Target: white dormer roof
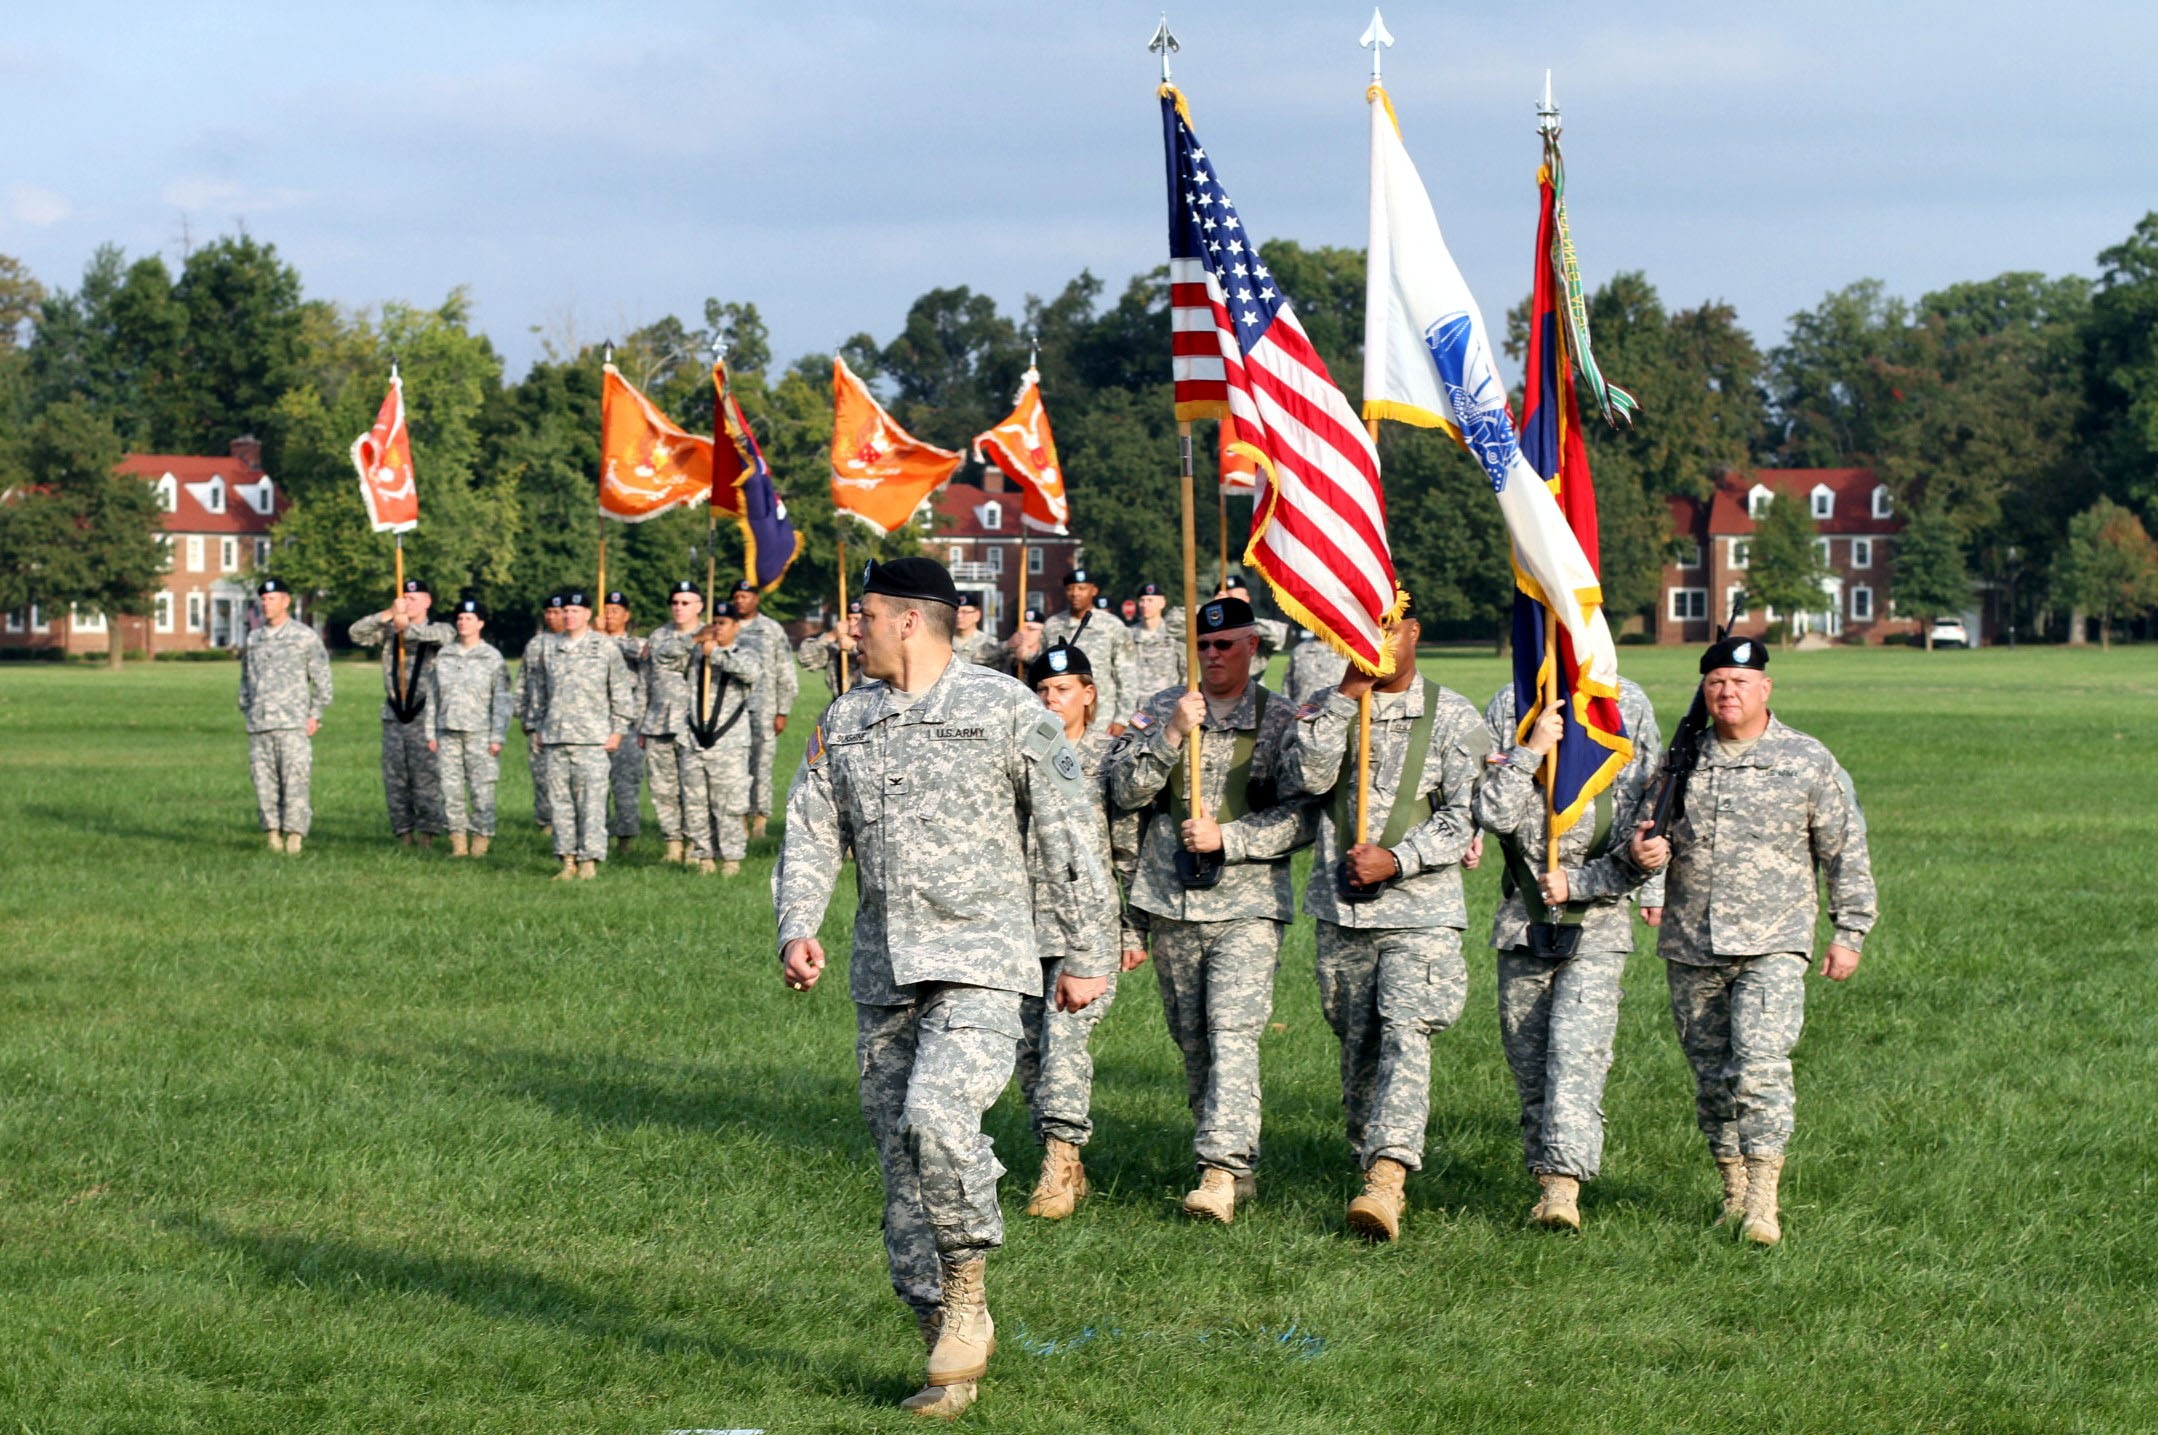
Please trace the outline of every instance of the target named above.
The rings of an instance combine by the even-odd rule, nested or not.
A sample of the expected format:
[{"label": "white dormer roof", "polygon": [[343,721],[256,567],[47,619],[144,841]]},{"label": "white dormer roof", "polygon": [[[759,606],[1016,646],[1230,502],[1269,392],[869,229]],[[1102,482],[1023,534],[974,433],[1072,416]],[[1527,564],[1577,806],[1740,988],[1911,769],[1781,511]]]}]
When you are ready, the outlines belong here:
[{"label": "white dormer roof", "polygon": [[984,530],[1001,531],[1003,524],[1003,508],[999,501],[991,499],[978,506],[975,511],[978,522]]},{"label": "white dormer roof", "polygon": [[153,486],[161,510],[168,513],[176,511],[177,503],[177,481],[174,475],[168,471],[159,478]]},{"label": "white dormer roof", "polygon": [[207,481],[187,483],[186,487],[191,495],[207,512],[220,514],[226,511],[226,487],[222,476],[214,476]]},{"label": "white dormer roof", "polygon": [[236,485],[234,491],[257,515],[272,516],[275,506],[275,491],[271,478],[266,474],[254,483]]},{"label": "white dormer roof", "polygon": [[1834,490],[1824,483],[1814,486],[1810,493],[1810,510],[1813,517],[1818,518],[1832,517],[1834,513]]},{"label": "white dormer roof", "polygon": [[1756,483],[1748,492],[1748,516],[1759,519],[1774,497],[1773,490],[1764,484]]},{"label": "white dormer roof", "polygon": [[1884,519],[1892,515],[1893,507],[1892,495],[1887,485],[1881,484],[1874,489],[1871,502],[1873,518]]}]

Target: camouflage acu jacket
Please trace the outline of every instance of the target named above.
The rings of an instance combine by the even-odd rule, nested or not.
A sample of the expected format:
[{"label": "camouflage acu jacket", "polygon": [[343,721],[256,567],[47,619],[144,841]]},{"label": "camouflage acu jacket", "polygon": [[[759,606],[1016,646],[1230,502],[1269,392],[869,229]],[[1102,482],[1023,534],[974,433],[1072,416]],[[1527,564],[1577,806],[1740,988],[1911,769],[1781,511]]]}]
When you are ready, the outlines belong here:
[{"label": "camouflage acu jacket", "polygon": [[326,650],[315,630],[291,618],[279,626],[264,625],[247,634],[242,646],[238,704],[249,732],[304,728],[308,719],[319,719],[332,699],[332,678]]},{"label": "camouflage acu jacket", "polygon": [[454,641],[436,652],[427,669],[430,732],[438,739],[445,732],[486,732],[493,743],[505,741],[512,710],[506,662],[498,649],[483,641],[468,649]]},{"label": "camouflage acu jacket", "polygon": [[[401,681],[409,687],[422,662],[422,649],[437,649],[456,640],[455,629],[449,624],[440,622],[408,623],[402,640],[403,672],[398,671],[399,645],[392,640],[395,633],[394,625],[370,613],[352,624],[347,635],[354,644],[364,647],[380,646],[385,699],[379,715],[385,719],[395,719],[392,703]],[[424,661],[430,663],[437,654],[430,652]],[[424,686],[424,671],[420,678]]]},{"label": "camouflage acu jacket", "polygon": [[614,637],[589,630],[575,638],[563,634],[554,639],[527,692],[543,743],[550,745],[601,745],[610,735],[631,733],[638,711],[635,683]]}]

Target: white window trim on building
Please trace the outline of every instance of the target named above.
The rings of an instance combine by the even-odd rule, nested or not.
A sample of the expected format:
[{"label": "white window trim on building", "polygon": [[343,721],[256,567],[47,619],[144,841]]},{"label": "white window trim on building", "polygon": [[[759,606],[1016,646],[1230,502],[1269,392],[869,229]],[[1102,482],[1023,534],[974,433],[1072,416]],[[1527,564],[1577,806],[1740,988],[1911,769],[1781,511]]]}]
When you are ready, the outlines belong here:
[{"label": "white window trim on building", "polygon": [[1003,547],[994,545],[988,548],[987,559],[990,570],[1000,575],[1004,572],[1005,567]]},{"label": "white window trim on building", "polygon": [[189,572],[202,572],[205,564],[205,541],[201,535],[187,535],[186,540],[186,565]]},{"label": "white window trim on building", "polygon": [[84,613],[77,607],[70,605],[70,622],[74,631],[85,633],[102,633],[107,631],[107,617],[102,613]]},{"label": "white window trim on building", "polygon": [[1702,564],[1702,550],[1699,542],[1690,542],[1677,555],[1674,560],[1677,566],[1686,569],[1699,568]]},{"label": "white window trim on building", "polygon": [[1772,489],[1762,484],[1756,484],[1749,490],[1747,508],[1749,517],[1758,520],[1763,515],[1775,496]]},{"label": "white window trim on building", "polygon": [[1682,587],[1670,589],[1667,610],[1672,621],[1688,621],[1705,619],[1707,615],[1707,589],[1697,587]]},{"label": "white window trim on building", "polygon": [[1871,516],[1877,520],[1890,518],[1893,513],[1893,499],[1888,488],[1884,483],[1874,489],[1871,500]]},{"label": "white window trim on building", "polygon": [[210,513],[221,514],[225,513],[225,486],[222,479],[214,479],[204,487],[204,506]]},{"label": "white window trim on building", "polygon": [[219,540],[219,573],[235,572],[238,568],[238,542],[236,538],[224,537]]},{"label": "white window trim on building", "polygon": [[177,505],[177,483],[174,475],[168,472],[155,482],[154,488],[161,511],[168,513],[175,512]]},{"label": "white window trim on building", "polygon": [[1728,620],[1735,623],[1745,617],[1748,609],[1736,606],[1742,601],[1746,586],[1742,584],[1727,585],[1724,596],[1724,612]]},{"label": "white window trim on building", "polygon": [[947,565],[956,565],[965,561],[966,551],[965,546],[958,544],[950,544],[947,550]]},{"label": "white window trim on building", "polygon": [[174,631],[173,595],[166,591],[160,591],[155,598],[154,620],[155,630],[160,633],[169,634]]},{"label": "white window trim on building", "polygon": [[977,515],[982,528],[991,531],[1001,531],[1003,526],[1003,508],[999,501],[993,499],[984,502],[977,510]]},{"label": "white window trim on building", "polygon": [[186,596],[186,628],[188,632],[198,633],[204,631],[206,614],[205,596],[200,590],[188,592]]},{"label": "white window trim on building", "polygon": [[260,569],[267,566],[269,562],[271,546],[271,541],[265,537],[258,537],[253,540],[253,567]]},{"label": "white window trim on building", "polygon": [[24,610],[20,609],[7,611],[5,618],[5,632],[12,634],[20,634],[26,632],[27,616]]},{"label": "white window trim on building", "polygon": [[1848,566],[1854,569],[1870,569],[1873,564],[1873,540],[1869,538],[1852,538],[1850,542],[1850,558]]},{"label": "white window trim on building", "polygon": [[1810,512],[1812,517],[1818,520],[1832,518],[1834,514],[1834,491],[1825,484],[1818,484],[1810,492]]},{"label": "white window trim on building", "polygon": [[1029,577],[1038,576],[1045,572],[1045,549],[1039,545],[1034,545],[1029,548],[1027,568]]},{"label": "white window trim on building", "polygon": [[1873,591],[1871,586],[1853,586],[1849,591],[1850,619],[1855,622],[1871,622],[1875,616],[1873,600]]},{"label": "white window trim on building", "polygon": [[1832,540],[1826,537],[1817,537],[1814,541],[1814,547],[1820,563],[1825,566],[1831,565],[1833,561],[1832,552]]},{"label": "white window trim on building", "polygon": [[1729,540],[1729,559],[1728,566],[1735,569],[1747,569],[1750,563],[1750,539],[1734,538]]}]

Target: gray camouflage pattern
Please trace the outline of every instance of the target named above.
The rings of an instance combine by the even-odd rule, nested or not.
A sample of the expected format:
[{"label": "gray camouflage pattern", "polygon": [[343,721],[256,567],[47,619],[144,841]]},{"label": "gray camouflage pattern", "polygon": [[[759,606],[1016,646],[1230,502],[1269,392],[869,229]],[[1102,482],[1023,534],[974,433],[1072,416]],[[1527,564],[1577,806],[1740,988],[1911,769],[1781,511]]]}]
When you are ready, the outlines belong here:
[{"label": "gray camouflage pattern", "polygon": [[1004,650],[996,638],[985,630],[978,627],[972,634],[954,635],[954,656],[975,665],[996,669],[1003,666]]},{"label": "gray camouflage pattern", "polygon": [[1161,917],[1151,922],[1153,961],[1168,1028],[1184,1059],[1188,1103],[1195,1122],[1194,1151],[1197,1166],[1223,1169],[1237,1176],[1252,1174],[1260,1158],[1261,1113],[1260,1040],[1269,1022],[1283,922],[1265,918],[1189,922]]},{"label": "gray camouflage pattern", "polygon": [[1117,968],[1113,885],[1098,859],[1082,767],[1055,718],[1016,680],[954,660],[910,706],[900,707],[886,683],[870,680],[839,698],[825,712],[795,774],[773,886],[778,948],[818,933],[848,847],[855,856],[858,894],[850,968],[852,998],[873,1005],[903,1005],[921,983],[956,982],[1038,996],[1043,960],[1065,959],[1076,976],[1106,975]]},{"label": "gray camouflage pattern", "polygon": [[[349,640],[357,646],[369,648],[379,647],[385,699],[379,715],[385,719],[394,719],[391,702],[401,682],[409,687],[422,648],[438,649],[455,641],[456,633],[450,624],[438,621],[409,623],[403,636],[403,662],[401,672],[398,663],[398,645],[390,640],[395,633],[394,624],[384,621],[379,614],[368,614],[354,622],[348,631]],[[430,653],[426,660],[430,666],[440,653]]]},{"label": "gray camouflage pattern", "polygon": [[683,732],[670,743],[678,761],[677,781],[684,820],[682,834],[696,859],[738,861],[747,853],[747,838],[742,818],[751,810],[753,725],[759,719],[755,691],[770,669],[764,653],[740,636],[732,647],[715,647],[709,659],[709,680],[706,675],[707,660],[697,644],[670,645],[657,659],[683,682],[685,693],[700,692],[708,680],[718,692],[718,722],[726,728],[710,748],[702,748],[689,731],[688,717],[694,709],[685,709]]},{"label": "gray camouflage pattern", "polygon": [[303,730],[310,719],[319,720],[333,696],[332,674],[325,646],[313,629],[290,617],[277,627],[266,623],[247,633],[241,645],[238,705],[249,733],[286,729]]},{"label": "gray camouflage pattern", "polygon": [[1181,620],[1173,625],[1166,616],[1159,626],[1149,631],[1141,620],[1128,627],[1133,649],[1130,670],[1132,685],[1130,704],[1135,708],[1148,697],[1166,688],[1186,686],[1186,642]]},{"label": "gray camouflage pattern", "polygon": [[1075,617],[1067,610],[1045,618],[1041,635],[1044,649],[1063,639],[1086,654],[1099,698],[1091,728],[1106,729],[1111,723],[1122,722],[1128,708],[1135,706],[1143,694],[1137,688],[1131,667],[1134,649],[1130,631],[1120,620],[1103,610],[1091,610],[1088,618]]},{"label": "gray camouflage pattern", "polygon": [[[1612,817],[1609,836],[1602,854],[1590,856],[1596,823],[1586,814],[1562,835],[1558,857],[1568,879],[1569,903],[1583,903],[1581,947],[1623,953],[1633,951],[1634,935],[1629,896],[1641,907],[1654,908],[1663,904],[1664,882],[1661,874],[1644,875],[1623,857],[1635,823],[1648,815],[1665,744],[1649,697],[1632,679],[1620,677],[1620,711],[1635,751],[1609,787]],[[1514,690],[1510,682],[1501,687],[1484,709],[1484,720],[1504,761],[1486,765],[1475,796],[1477,824],[1495,836],[1511,836],[1532,871],[1544,871],[1549,830],[1538,755],[1519,743]],[[1490,943],[1496,950],[1525,947],[1531,914],[1523,896],[1502,876],[1501,900],[1495,912]]]},{"label": "gray camouflage pattern", "polygon": [[[1435,712],[1417,792],[1408,797],[1418,818],[1391,850],[1403,874],[1386,883],[1374,901],[1353,904],[1340,900],[1335,873],[1355,834],[1336,831],[1333,794],[1338,782],[1357,780],[1350,758],[1358,703],[1332,688],[1297,709],[1283,748],[1284,788],[1313,797],[1318,847],[1305,894],[1305,911],[1322,922],[1360,929],[1434,927],[1465,928],[1467,921],[1460,863],[1476,832],[1472,811],[1475,788],[1490,743],[1481,717],[1465,697],[1437,685]],[[1381,835],[1407,767],[1409,740],[1426,704],[1421,681],[1400,692],[1372,694],[1369,830],[1374,839]]]},{"label": "gray camouflage pattern", "polygon": [[[1133,717],[1105,764],[1111,801],[1119,810],[1140,813],[1144,831],[1129,900],[1132,906],[1154,916],[1192,922],[1263,918],[1282,923],[1293,919],[1295,908],[1289,854],[1312,839],[1310,805],[1292,798],[1222,825],[1225,867],[1215,888],[1188,892],[1175,877],[1175,855],[1183,842],[1164,790],[1170,781],[1185,782],[1184,747],[1167,743],[1167,721],[1186,690],[1173,687],[1156,694]],[[1217,719],[1210,710],[1201,727],[1201,794],[1205,811],[1217,812],[1225,794],[1237,732],[1256,731],[1251,770],[1255,783],[1276,777],[1295,709],[1276,694],[1269,694],[1262,726],[1257,709],[1258,684],[1254,680],[1225,718]]]},{"label": "gray camouflage pattern", "polygon": [[1284,680],[1284,696],[1300,707],[1337,685],[1348,670],[1348,660],[1321,639],[1310,637],[1296,643],[1291,650]]},{"label": "gray camouflage pattern", "polygon": [[392,832],[399,836],[414,832],[437,834],[448,831],[439,764],[436,754],[427,749],[431,731],[424,713],[409,725],[385,718],[382,722],[381,771]]},{"label": "gray camouflage pattern", "polygon": [[556,855],[603,861],[607,850],[606,820],[612,765],[604,744],[608,736],[629,733],[639,713],[638,694],[616,639],[589,629],[574,639],[561,634],[548,645],[545,660],[529,676],[527,698],[547,756],[547,778]]},{"label": "gray camouflage pattern", "polygon": [[550,806],[553,816],[553,847],[557,857],[575,857],[581,860],[604,861],[607,853],[606,817],[610,774],[609,754],[597,744],[565,744],[546,747]]},{"label": "gray camouflage pattern", "polygon": [[1783,1154],[1795,1125],[1795,1092],[1791,1054],[1802,1033],[1807,956],[1799,953],[1775,953],[1709,964],[1668,961],[1665,966],[1677,1036],[1696,1077],[1696,1120],[1715,1158]]},{"label": "gray camouflage pattern", "polygon": [[1573,957],[1563,961],[1534,957],[1521,947],[1498,952],[1498,1004],[1502,1045],[1519,1094],[1526,1168],[1533,1173],[1560,1174],[1586,1181],[1598,1175],[1604,1140],[1603,1092],[1613,1053],[1626,953],[1590,949],[1587,936]]},{"label": "gray camouflage pattern", "polygon": [[[806,638],[796,648],[797,666],[819,673],[823,678],[828,692],[835,697],[843,691],[840,673],[841,653],[836,642],[826,642],[823,634]],[[856,655],[848,655],[848,682],[859,686],[860,680]]]},{"label": "gray camouflage pattern", "polygon": [[486,732],[448,731],[439,735],[437,759],[447,830],[454,832],[491,836],[496,832],[499,757],[490,751],[491,740]]},{"label": "gray camouflage pattern", "polygon": [[249,762],[262,830],[305,835],[311,828],[311,741],[303,728],[275,727],[252,731],[249,735]]},{"label": "gray camouflage pattern", "polygon": [[609,804],[608,833],[611,838],[633,839],[641,833],[641,802],[644,761],[633,735],[647,706],[646,687],[645,641],[627,632],[611,636],[623,656],[625,666],[631,676],[633,711],[629,726],[623,728],[623,740],[609,757]]},{"label": "gray camouflage pattern", "polygon": [[533,704],[537,672],[542,667],[556,635],[543,630],[529,640],[523,651],[513,688],[512,705],[518,721],[528,735],[527,748],[533,796],[535,822],[544,827],[553,823],[546,767],[546,752],[539,739],[539,720]]},{"label": "gray camouflage pattern", "polygon": [[481,735],[496,743],[506,742],[513,708],[506,662],[501,652],[483,640],[466,649],[459,641],[446,645],[430,659],[425,676],[429,696],[427,718],[435,737],[451,732]]},{"label": "gray camouflage pattern", "polygon": [[901,1005],[857,1004],[857,1057],[861,1109],[876,1149],[885,1192],[883,1227],[891,1283],[897,1295],[919,1314],[934,1310],[942,1299],[940,1258],[973,1259],[1003,1244],[1003,1223],[995,1183],[1005,1173],[980,1122],[1011,1077],[1021,1024],[1016,993],[970,986],[930,983]]},{"label": "gray camouflage pattern", "polygon": [[742,624],[741,638],[754,644],[764,666],[752,694],[754,721],[744,719],[751,726],[749,762],[752,782],[749,812],[767,817],[774,808],[773,769],[780,736],[773,731],[774,717],[791,715],[799,693],[799,667],[782,625],[762,612]]},{"label": "gray camouflage pattern", "polygon": [[1364,1169],[1380,1158],[1392,1159],[1412,1170],[1421,1169],[1430,1104],[1431,1038],[1457,1022],[1466,1004],[1467,976],[1459,931],[1451,926],[1352,929],[1322,920],[1317,926],[1316,973],[1324,1016],[1339,1040],[1342,1087],[1347,1136]]},{"label": "gray camouflage pattern", "polygon": [[646,781],[662,838],[670,842],[683,840],[688,829],[689,819],[682,777],[680,749],[684,742],[672,735],[655,735],[641,738]]}]

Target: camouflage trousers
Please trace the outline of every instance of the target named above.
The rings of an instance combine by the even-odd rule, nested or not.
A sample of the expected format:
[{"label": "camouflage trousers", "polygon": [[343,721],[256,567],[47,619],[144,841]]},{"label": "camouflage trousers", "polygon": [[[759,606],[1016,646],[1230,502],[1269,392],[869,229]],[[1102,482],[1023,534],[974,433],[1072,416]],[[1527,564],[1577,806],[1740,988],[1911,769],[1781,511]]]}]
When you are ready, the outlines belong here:
[{"label": "camouflage trousers", "polygon": [[773,713],[753,710],[744,717],[744,724],[751,727],[749,767],[752,782],[748,812],[768,816],[773,812],[773,770],[779,738],[772,730]]},{"label": "camouflage trousers", "polygon": [[429,730],[425,719],[406,724],[386,717],[382,722],[381,768],[393,834],[401,836],[409,832],[440,833],[447,831],[437,757],[427,749]]},{"label": "camouflage trousers", "polygon": [[747,852],[747,838],[743,819],[749,808],[750,789],[749,746],[738,728],[707,749],[701,749],[693,738],[676,742],[682,806],[687,816],[684,835],[698,860],[741,860]]},{"label": "camouflage trousers", "polygon": [[547,770],[548,749],[534,735],[527,740],[530,773],[532,782],[534,817],[536,824],[546,828],[554,822]]},{"label": "camouflage trousers", "polygon": [[929,984],[906,1006],[857,1005],[857,1053],[861,1108],[877,1152],[885,1190],[883,1228],[891,1282],[898,1296],[919,1312],[935,1308],[942,1298],[939,1256],[970,1260],[1003,1243],[1003,1224],[995,1182],[1005,1173],[980,1122],[1012,1076],[1021,1027],[1018,993],[947,984]]},{"label": "camouflage trousers", "polygon": [[444,732],[439,736],[437,758],[448,830],[490,836],[496,831],[496,797],[500,758],[489,751],[491,736],[484,732]]},{"label": "camouflage trousers", "polygon": [[610,837],[635,838],[641,831],[640,803],[643,761],[633,734],[625,733],[616,751],[609,755],[611,811],[607,831]]},{"label": "camouflage trousers", "polygon": [[1801,1035],[1807,956],[1785,953],[1731,959],[1707,966],[1665,962],[1676,1034],[1696,1077],[1698,1123],[1715,1158],[1783,1154],[1793,1129],[1795,1097],[1791,1053]]},{"label": "camouflage trousers", "polygon": [[1364,1169],[1380,1158],[1395,1160],[1412,1170],[1421,1169],[1430,1104],[1431,1038],[1458,1020],[1466,1004],[1467,976],[1459,932],[1451,928],[1346,928],[1320,920],[1317,924],[1317,977],[1323,1014],[1341,1044],[1340,1068],[1348,1139]]},{"label": "camouflage trousers", "polygon": [[[680,750],[683,745],[673,733],[644,736],[642,752],[647,784],[650,790],[661,835],[667,841],[683,840],[687,829],[686,810],[680,766]],[[625,743],[635,740],[625,737]]]},{"label": "camouflage trousers", "polygon": [[1038,1145],[1052,1137],[1082,1147],[1088,1143],[1093,1129],[1090,1114],[1094,1067],[1090,1047],[1093,1032],[1115,999],[1117,980],[1113,973],[1102,996],[1077,1013],[1055,1010],[1054,995],[1063,964],[1061,959],[1043,964],[1043,996],[1022,998],[1021,1011],[1024,1033],[1017,1054],[1017,1077],[1030,1109],[1032,1133]]},{"label": "camouflage trousers", "polygon": [[1626,954],[1583,949],[1564,962],[1534,957],[1524,948],[1511,948],[1498,953],[1498,1006],[1503,1048],[1520,1096],[1525,1162],[1530,1172],[1593,1179],[1599,1169],[1604,1137],[1602,1097],[1612,1057]]},{"label": "camouflage trousers", "polygon": [[1245,1176],[1254,1170],[1260,1155],[1261,1101],[1259,1042],[1270,1017],[1282,924],[1270,919],[1235,919],[1194,923],[1153,916],[1152,953],[1169,1032],[1184,1056],[1188,1100],[1195,1122],[1194,1150],[1197,1164]]},{"label": "camouflage trousers", "polygon": [[250,767],[262,829],[306,835],[311,825],[311,741],[303,728],[262,730],[248,734]]},{"label": "camouflage trousers", "polygon": [[583,860],[603,861],[607,852],[606,820],[610,769],[609,755],[600,744],[554,744],[546,747],[548,792],[553,819],[554,851],[558,857],[573,856]]}]

